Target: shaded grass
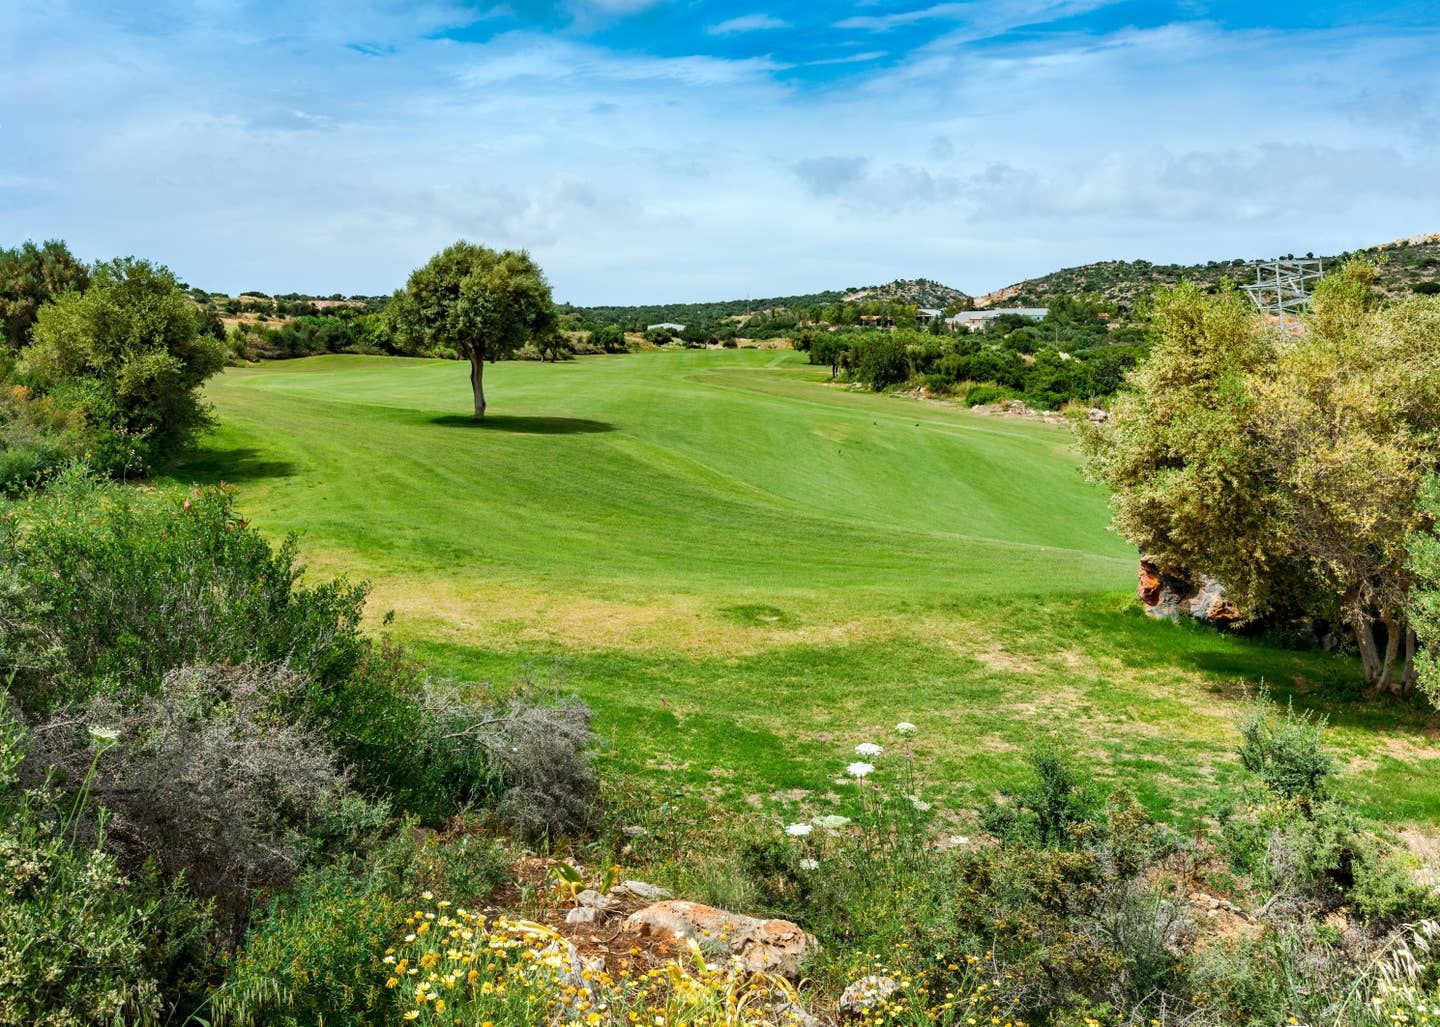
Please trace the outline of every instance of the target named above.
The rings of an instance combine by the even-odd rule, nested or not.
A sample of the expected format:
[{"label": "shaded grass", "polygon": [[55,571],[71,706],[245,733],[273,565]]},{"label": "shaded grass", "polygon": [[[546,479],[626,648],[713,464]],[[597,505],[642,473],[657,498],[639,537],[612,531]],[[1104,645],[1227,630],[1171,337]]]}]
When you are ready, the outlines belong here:
[{"label": "shaded grass", "polygon": [[584,359],[562,365],[503,364],[487,373],[496,415],[472,427],[465,366],[433,361],[332,356],[228,372],[209,389],[222,421],[206,452],[179,476],[242,482],[241,506],[264,531],[303,533],[302,548],[318,573],[352,572],[375,580],[374,616],[394,609],[396,630],[457,676],[505,681],[554,663],[597,710],[610,766],[655,790],[736,810],[845,805],[844,787],[833,782],[859,740],[889,741],[899,719],[922,726],[912,745],[937,800],[965,810],[1024,776],[1020,752],[1045,739],[1066,746],[1102,781],[1126,785],[1152,808],[1184,824],[1204,815],[1218,787],[1237,779],[1232,718],[1240,698],[1260,685],[1331,716],[1330,741],[1352,765],[1342,784],[1367,811],[1396,821],[1433,822],[1440,814],[1431,776],[1440,768],[1436,719],[1415,707],[1359,697],[1354,661],[1147,621],[1132,600],[1135,555],[1107,532],[1104,496],[1083,481],[1065,429],[820,386],[823,374],[786,352],[704,351]]}]

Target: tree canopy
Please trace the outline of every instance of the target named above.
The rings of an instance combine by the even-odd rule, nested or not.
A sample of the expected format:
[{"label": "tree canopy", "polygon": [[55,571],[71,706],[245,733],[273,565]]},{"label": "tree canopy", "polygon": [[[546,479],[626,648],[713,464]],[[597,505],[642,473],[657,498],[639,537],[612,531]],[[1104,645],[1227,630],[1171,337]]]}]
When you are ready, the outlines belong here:
[{"label": "tree canopy", "polygon": [[1083,436],[1092,475],[1112,488],[1115,529],[1165,571],[1184,577],[1213,576],[1251,617],[1273,611],[1341,619],[1354,633],[1370,685],[1406,695],[1415,688],[1417,639],[1409,619],[1414,577],[1411,552],[1435,523],[1420,502],[1425,479],[1440,466],[1440,300],[1416,296],[1384,305],[1375,300],[1373,265],[1353,260],[1318,286],[1302,331],[1275,336],[1232,287],[1211,296],[1188,284],[1157,296],[1152,314],[1152,356],[1127,377],[1129,389],[1115,404],[1113,427],[1086,426]]},{"label": "tree canopy", "polygon": [[198,387],[224,366],[223,348],[219,340],[198,334],[198,313],[167,268],[133,256],[96,264],[88,290],[65,292],[39,310],[31,345],[23,352],[23,367],[64,406],[82,409],[92,437],[92,462],[111,473],[129,470],[148,472],[170,461],[208,420]]},{"label": "tree canopy", "polygon": [[483,365],[512,355],[528,342],[546,340],[558,329],[550,288],[541,270],[526,251],[497,251],[461,240],[438,254],[411,274],[404,291],[397,293],[386,312],[398,334],[414,340],[430,351],[453,352],[470,360],[475,420],[482,420],[487,406],[483,386]]},{"label": "tree canopy", "polygon": [[86,265],[74,257],[63,241],[49,240],[38,246],[31,240],[15,248],[0,248],[0,346],[16,353],[27,343],[41,307],[48,301],[69,291],[83,291],[89,282],[89,271]]}]

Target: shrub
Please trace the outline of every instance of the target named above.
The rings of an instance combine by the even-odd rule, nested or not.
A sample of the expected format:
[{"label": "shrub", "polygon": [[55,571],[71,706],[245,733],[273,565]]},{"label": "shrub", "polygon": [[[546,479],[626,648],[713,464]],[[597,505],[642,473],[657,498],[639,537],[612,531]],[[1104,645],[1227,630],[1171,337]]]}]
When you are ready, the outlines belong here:
[{"label": "shrub", "polygon": [[901,341],[885,335],[870,337],[859,350],[856,377],[877,392],[889,386],[902,383],[908,379],[911,373],[911,366],[906,345]]},{"label": "shrub", "polygon": [[396,992],[383,987],[384,978],[377,973],[379,956],[390,943],[393,931],[413,907],[411,855],[409,844],[397,840],[379,849],[362,868],[341,864],[314,869],[296,882],[294,889],[280,894],[259,917],[235,959],[234,968],[210,1004],[215,1021],[219,1025],[299,1027],[322,1023],[336,1027],[384,1022],[394,1019]]},{"label": "shrub", "polygon": [[1334,761],[1321,747],[1321,736],[1325,723],[1324,717],[1314,718],[1307,712],[1297,716],[1292,705],[1287,706],[1283,722],[1277,719],[1273,703],[1264,692],[1247,704],[1238,722],[1241,739],[1239,754],[1243,765],[1269,788],[1285,798],[1309,800],[1323,795],[1326,779],[1334,772]]},{"label": "shrub", "polygon": [[1008,390],[992,384],[979,384],[971,387],[965,394],[964,402],[970,406],[994,404],[1005,401],[1010,395]]},{"label": "shrub", "polygon": [[137,695],[155,691],[169,670],[189,663],[282,663],[304,677],[312,689],[331,687],[356,667],[365,647],[357,629],[366,589],[342,581],[302,588],[293,539],[275,549],[234,510],[232,492],[225,487],[150,494],[99,480],[78,469],[59,475],[45,494],[32,496],[0,518],[0,659],[17,668],[15,695],[29,715],[43,714],[61,698],[76,704],[111,685]]},{"label": "shrub", "polygon": [[[224,365],[223,346],[217,339],[198,333],[199,320],[193,304],[167,269],[132,257],[96,264],[87,290],[64,292],[38,310],[32,345],[24,351],[24,365],[45,387],[79,386],[71,395],[85,411],[88,430],[105,443],[92,448],[91,459],[105,472],[150,471],[169,463],[210,420],[198,388]],[[129,444],[135,460],[116,461]]]},{"label": "shrub", "polygon": [[22,385],[4,385],[4,375],[0,373],[0,495],[12,494],[41,480],[46,474],[72,459],[79,458],[84,451],[83,417],[79,411],[61,406],[50,397],[36,394]]},{"label": "shrub", "polygon": [[1031,752],[1027,758],[1036,774],[1034,782],[1023,791],[1006,793],[1010,801],[1003,805],[990,802],[980,810],[981,823],[1004,844],[1017,841],[1028,841],[1043,847],[1057,848],[1073,846],[1083,839],[1083,832],[1076,829],[1088,823],[1095,808],[1095,796],[1058,750],[1042,747]]},{"label": "shrub", "polygon": [[427,691],[428,755],[452,795],[496,801],[502,821],[525,838],[555,837],[579,830],[592,823],[598,782],[588,754],[596,739],[590,727],[594,713],[575,696],[540,703],[523,689],[498,708],[489,688],[451,684],[434,685]]},{"label": "shrub", "polygon": [[110,1022],[155,1022],[172,1002],[163,1001],[161,983],[173,988],[172,1000],[195,992],[203,983],[208,925],[205,910],[189,899],[180,888],[149,872],[128,880],[97,838],[88,843],[76,842],[70,828],[85,808],[83,787],[78,798],[64,801],[47,787],[22,791],[17,771],[28,750],[28,736],[10,710],[9,696],[0,693],[0,872],[0,1023],[58,1025]]},{"label": "shrub", "polygon": [[[126,702],[114,695],[94,697],[84,708],[62,707],[34,732],[41,741],[32,747],[25,768],[33,781],[53,774],[61,785],[76,788],[94,766],[88,792],[109,813],[104,825],[107,848],[119,855],[123,866],[137,869],[153,858],[167,878],[181,876],[196,894],[217,899],[229,925],[239,924],[247,912],[249,896],[258,888],[285,886],[341,821],[359,818],[364,828],[375,829],[385,812],[345,806],[345,779],[320,736],[275,714],[294,706],[303,683],[291,672],[251,665],[228,668],[190,667],[170,672],[157,693]],[[89,835],[99,840],[102,828],[94,821]]]}]

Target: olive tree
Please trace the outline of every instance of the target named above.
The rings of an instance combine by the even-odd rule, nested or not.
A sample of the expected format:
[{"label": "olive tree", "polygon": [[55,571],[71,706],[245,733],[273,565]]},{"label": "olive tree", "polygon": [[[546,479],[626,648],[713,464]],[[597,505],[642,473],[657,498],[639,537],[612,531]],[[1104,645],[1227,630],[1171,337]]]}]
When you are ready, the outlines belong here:
[{"label": "olive tree", "polygon": [[1410,622],[1416,573],[1412,552],[1424,543],[1435,522],[1420,501],[1426,477],[1440,467],[1440,301],[1416,296],[1385,306],[1374,297],[1374,266],[1353,261],[1319,285],[1301,331],[1275,337],[1232,289],[1212,297],[1187,284],[1157,297],[1152,316],[1152,356],[1128,376],[1129,389],[1115,403],[1113,428],[1083,428],[1091,475],[1112,488],[1115,529],[1164,570],[1184,577],[1215,576],[1249,617],[1272,611],[1341,619],[1354,634],[1368,684],[1377,691],[1409,694],[1417,685],[1417,636]]},{"label": "olive tree", "polygon": [[484,363],[509,357],[531,340],[546,340],[556,333],[556,321],[550,289],[541,270],[526,251],[497,251],[460,240],[411,273],[404,291],[397,292],[386,312],[397,333],[432,351],[450,349],[470,360],[475,420],[482,420],[487,406],[483,386]]}]

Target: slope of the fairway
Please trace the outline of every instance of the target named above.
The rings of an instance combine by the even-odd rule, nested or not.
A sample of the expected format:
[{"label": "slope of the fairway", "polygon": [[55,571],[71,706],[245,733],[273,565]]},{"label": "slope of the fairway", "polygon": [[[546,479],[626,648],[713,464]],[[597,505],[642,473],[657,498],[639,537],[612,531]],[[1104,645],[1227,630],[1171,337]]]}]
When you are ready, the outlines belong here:
[{"label": "slope of the fairway", "polygon": [[518,613],[590,607],[601,631],[624,607],[650,624],[668,608],[733,620],[735,610],[769,607],[775,623],[823,625],[919,611],[986,594],[1074,594],[1126,588],[1134,558],[1108,534],[1103,495],[1083,482],[1065,430],[829,387],[792,352],[700,351],[583,359],[557,365],[506,363],[488,369],[493,414],[482,427],[469,424],[467,367],[453,362],[334,356],[228,371],[208,389],[222,425],[183,475],[227,479],[243,486],[245,510],[269,533],[300,532],[311,560],[376,578],[383,599],[419,615],[427,599],[432,617],[510,602]]},{"label": "slope of the fairway", "polygon": [[1282,699],[1329,716],[1328,738],[1348,764],[1344,787],[1376,815],[1424,824],[1440,816],[1433,780],[1440,756],[1426,734],[1440,724],[1402,703],[1359,701],[1356,661],[1336,654],[1292,652],[1190,626],[1155,623],[1133,608],[1134,554],[1107,532],[1105,498],[1083,482],[1065,429],[830,386],[795,353],[698,351],[589,358],[554,366],[511,362],[488,369],[493,415],[482,428],[470,424],[467,367],[452,362],[333,356],[228,371],[209,386],[220,424],[180,480],[228,480],[240,486],[240,507],[268,534],[300,533],[302,553],[321,578],[341,571],[373,581],[372,617],[395,610],[393,627],[445,674],[503,683],[557,672],[594,707],[615,777],[716,808],[751,809],[757,802],[792,820],[862,739],[882,738],[898,720],[914,721],[929,793],[963,810],[1024,773],[1020,751],[1045,737],[1078,751],[1088,772],[1186,820],[1204,815],[1217,789],[1237,781],[1233,719],[1245,692],[1267,682]]}]

